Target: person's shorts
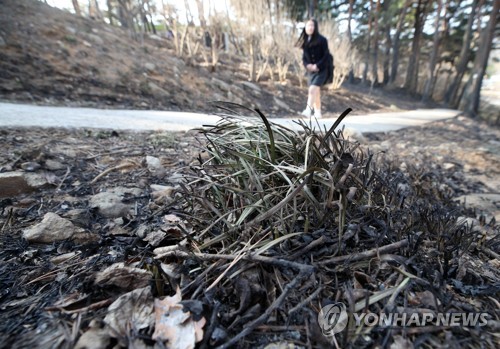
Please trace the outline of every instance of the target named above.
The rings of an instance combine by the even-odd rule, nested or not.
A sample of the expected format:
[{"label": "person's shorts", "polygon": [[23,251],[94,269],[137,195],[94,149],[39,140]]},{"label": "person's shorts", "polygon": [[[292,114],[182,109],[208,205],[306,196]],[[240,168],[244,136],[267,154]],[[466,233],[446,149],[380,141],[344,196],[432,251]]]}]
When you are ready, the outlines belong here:
[{"label": "person's shorts", "polygon": [[310,87],[312,85],[321,87],[321,86],[325,85],[328,75],[328,69],[324,69],[317,72],[308,73],[308,83]]}]

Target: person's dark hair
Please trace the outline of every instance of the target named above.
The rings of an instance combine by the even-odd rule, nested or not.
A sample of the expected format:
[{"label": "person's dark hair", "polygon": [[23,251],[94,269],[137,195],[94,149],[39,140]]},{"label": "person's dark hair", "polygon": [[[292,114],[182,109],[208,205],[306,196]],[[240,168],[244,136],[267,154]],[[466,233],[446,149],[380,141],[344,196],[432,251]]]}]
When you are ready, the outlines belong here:
[{"label": "person's dark hair", "polygon": [[305,25],[295,45],[297,47],[299,47],[303,49],[306,45],[311,46],[313,46],[317,44],[319,40],[319,36],[320,36],[318,23],[316,19],[312,18],[311,18],[306,21],[306,26],[308,21],[312,21],[314,24],[314,31],[312,35],[311,39],[308,43]]}]

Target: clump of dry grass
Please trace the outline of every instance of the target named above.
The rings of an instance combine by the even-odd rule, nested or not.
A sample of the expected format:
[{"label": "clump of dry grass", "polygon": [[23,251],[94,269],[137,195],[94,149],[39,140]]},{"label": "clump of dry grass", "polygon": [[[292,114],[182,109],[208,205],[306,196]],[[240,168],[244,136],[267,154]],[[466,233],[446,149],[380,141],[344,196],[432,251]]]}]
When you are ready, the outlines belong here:
[{"label": "clump of dry grass", "polygon": [[[455,293],[470,290],[453,280],[462,276],[464,261],[470,258],[478,261],[471,251],[479,244],[479,236],[472,228],[457,218],[461,213],[448,194],[440,189],[440,174],[409,166],[403,172],[396,162],[376,157],[357,143],[347,140],[337,127],[350,110],[346,110],[329,130],[321,130],[312,123],[300,122],[301,130],[297,131],[272,123],[259,111],[251,117],[235,113],[224,114],[218,124],[202,129],[206,144],[203,149],[209,157],[200,157],[197,165],[191,167],[173,209],[192,226],[192,233],[186,234],[191,246],[179,245],[156,257],[161,260],[184,259],[189,278],[182,290],[191,299],[202,299],[209,304],[224,304],[227,314],[215,319],[234,336],[220,347],[228,347],[253,334],[258,327],[266,323],[306,326],[309,330],[302,338],[321,343],[324,337],[312,333],[318,329],[318,324],[309,320],[316,318],[320,308],[335,300],[344,302],[351,311],[376,312],[402,311],[415,296],[430,292],[439,311],[443,312],[450,307],[464,308],[454,300]],[[361,329],[350,326],[338,337],[341,347],[362,347],[372,343],[385,343],[392,329],[376,327]],[[494,285],[485,289],[485,295],[495,291]],[[447,289],[445,285],[453,285],[458,291]],[[234,304],[227,300],[238,299]]]},{"label": "clump of dry grass", "polygon": [[259,242],[255,247],[296,235],[327,227],[336,235],[341,236],[352,216],[349,212],[351,206],[368,207],[373,206],[373,193],[368,189],[374,173],[370,167],[371,157],[360,150],[359,144],[344,139],[341,131],[334,130],[350,110],[347,110],[330,130],[318,130],[311,124],[301,123],[303,130],[298,132],[277,124],[270,123],[259,110],[254,118],[235,114],[226,114],[220,123],[202,131],[206,139],[209,158],[193,168],[191,180],[185,187],[185,207],[192,215],[193,220],[206,227],[200,235],[209,239],[200,246],[205,248],[218,243],[228,246],[240,240],[241,234],[260,226],[262,231],[255,236]]}]

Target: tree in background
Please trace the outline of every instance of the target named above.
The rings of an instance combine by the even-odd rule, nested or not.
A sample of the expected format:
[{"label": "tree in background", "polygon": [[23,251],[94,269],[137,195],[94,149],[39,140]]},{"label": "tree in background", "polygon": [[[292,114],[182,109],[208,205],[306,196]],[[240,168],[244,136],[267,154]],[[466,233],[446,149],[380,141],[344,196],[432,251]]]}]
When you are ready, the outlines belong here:
[{"label": "tree in background", "polygon": [[475,58],[473,67],[465,87],[464,92],[460,101],[459,108],[464,111],[468,115],[473,117],[477,116],[479,108],[481,86],[485,73],[488,60],[492,46],[499,15],[500,5],[500,1],[493,1],[493,5],[489,17],[487,27],[482,30],[479,40],[480,44]]},{"label": "tree in background", "polygon": [[[426,101],[434,99],[443,101],[453,108],[458,107],[473,115],[478,109],[479,93],[498,22],[498,0],[294,0],[227,0],[226,14],[217,13],[205,18],[206,8],[212,9],[213,1],[195,0],[197,11],[193,12],[189,1],[161,0],[163,6],[156,8],[153,0],[72,0],[73,7],[76,14],[103,20],[128,30],[132,38],[139,39],[147,33],[157,33],[153,18],[156,13],[163,16],[164,36],[172,36],[176,54],[194,62],[197,54],[201,54],[205,63],[212,71],[216,69],[222,48],[229,54],[238,55],[248,68],[248,80],[259,81],[268,73],[271,80],[285,83],[293,74],[302,85],[303,72],[298,51],[291,48],[299,33],[295,26],[314,14],[323,29],[332,26],[332,33],[325,33],[333,47],[330,48],[335,58],[335,74],[333,87],[338,88],[349,74],[349,82],[356,83],[357,79],[373,86],[380,83],[389,87],[402,87]],[[175,4],[184,4],[186,17],[185,21],[178,18],[178,14],[172,10]],[[334,26],[346,22],[344,34]],[[359,63],[360,56],[364,64]]]}]

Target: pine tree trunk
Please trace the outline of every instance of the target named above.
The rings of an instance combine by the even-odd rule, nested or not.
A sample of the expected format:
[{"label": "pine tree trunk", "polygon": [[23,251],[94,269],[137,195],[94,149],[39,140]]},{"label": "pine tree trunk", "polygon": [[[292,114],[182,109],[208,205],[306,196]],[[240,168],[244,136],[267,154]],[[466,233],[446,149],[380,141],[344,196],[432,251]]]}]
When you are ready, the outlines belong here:
[{"label": "pine tree trunk", "polygon": [[389,73],[390,53],[391,48],[392,44],[390,32],[391,32],[390,18],[391,16],[390,10],[390,6],[391,0],[385,0],[383,4],[383,18],[385,25],[384,31],[385,35],[385,46],[383,62],[383,85],[386,85],[389,81],[389,77],[390,77]]},{"label": "pine tree trunk", "polygon": [[206,26],[206,23],[205,14],[203,0],[196,0],[196,3],[198,12],[198,16],[200,23],[201,27],[205,30]]},{"label": "pine tree trunk", "polygon": [[72,0],[73,7],[75,11],[75,13],[77,16],[81,16],[82,15],[81,10],[79,5],[78,0]]},{"label": "pine tree trunk", "polygon": [[393,40],[393,51],[391,69],[390,78],[389,83],[393,83],[396,79],[398,71],[399,51],[400,38],[404,24],[404,20],[412,2],[412,0],[406,0],[406,1],[402,8],[399,16],[395,34]]},{"label": "pine tree trunk", "polygon": [[479,50],[476,55],[473,68],[467,85],[461,98],[459,108],[471,117],[476,117],[478,112],[480,99],[480,93],[482,82],[486,69],[493,42],[496,25],[498,21],[500,6],[500,1],[493,1],[493,5],[488,24],[481,34]]},{"label": "pine tree trunk", "polygon": [[463,42],[457,65],[456,66],[456,74],[452,82],[447,90],[445,94],[445,101],[449,106],[457,108],[458,104],[458,100],[457,98],[459,89],[464,75],[467,69],[467,65],[471,57],[470,47],[471,45],[473,31],[472,30],[473,23],[476,16],[480,11],[480,4],[481,0],[474,0],[471,8],[471,12],[467,21],[466,30],[463,38]]},{"label": "pine tree trunk", "polygon": [[378,84],[378,55],[379,37],[378,32],[379,30],[378,23],[380,8],[380,0],[377,0],[376,9],[375,7],[374,16],[374,30],[373,47],[372,76],[372,86]]},{"label": "pine tree trunk", "polygon": [[103,18],[103,16],[99,8],[97,0],[90,0],[89,3],[89,16],[94,19],[98,20],[102,20]]},{"label": "pine tree trunk", "polygon": [[432,87],[435,80],[435,72],[440,43],[440,30],[439,30],[441,19],[441,14],[443,6],[443,0],[437,0],[438,5],[437,10],[434,26],[435,30],[433,40],[433,48],[431,53],[427,75],[427,79],[425,85],[422,98],[423,101],[427,101],[432,98]]},{"label": "pine tree trunk", "polygon": [[[352,22],[352,17],[354,4],[354,0],[349,0],[348,20],[348,24],[347,33],[349,41],[352,45],[352,30],[351,26]],[[354,77],[353,68],[351,67],[349,72],[349,76],[348,80],[350,84],[354,83]]]},{"label": "pine tree trunk", "polygon": [[366,56],[365,64],[363,73],[362,82],[364,84],[366,84],[367,80],[368,71],[370,63],[371,44],[372,26],[373,4],[373,0],[370,0],[370,7],[368,25],[367,39]]},{"label": "pine tree trunk", "polygon": [[108,11],[107,11],[109,23],[111,25],[113,25],[113,5],[111,0],[107,0],[106,4],[107,2]]},{"label": "pine tree trunk", "polygon": [[420,49],[421,39],[423,31],[423,27],[425,22],[426,12],[426,8],[430,0],[418,0],[418,3],[415,15],[415,19],[414,32],[412,43],[412,48],[410,58],[407,69],[407,73],[404,87],[412,93],[416,93],[418,88],[419,61],[420,57]]}]

